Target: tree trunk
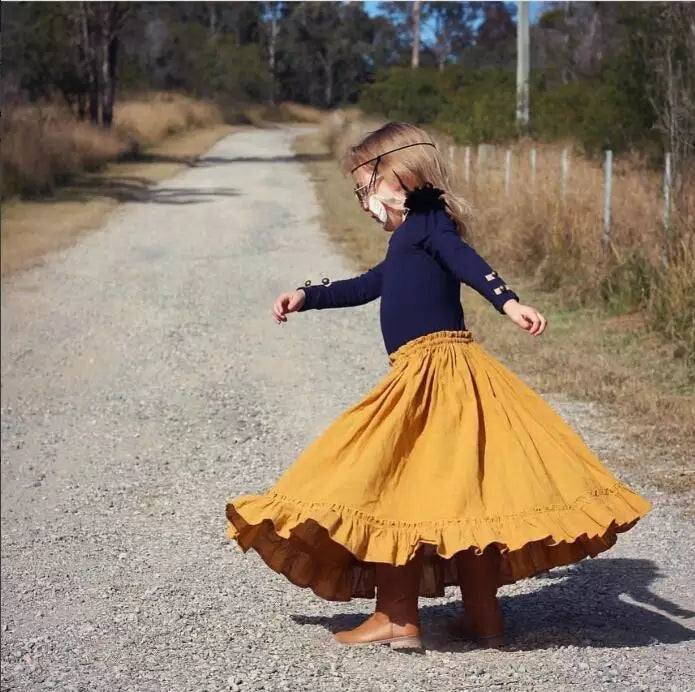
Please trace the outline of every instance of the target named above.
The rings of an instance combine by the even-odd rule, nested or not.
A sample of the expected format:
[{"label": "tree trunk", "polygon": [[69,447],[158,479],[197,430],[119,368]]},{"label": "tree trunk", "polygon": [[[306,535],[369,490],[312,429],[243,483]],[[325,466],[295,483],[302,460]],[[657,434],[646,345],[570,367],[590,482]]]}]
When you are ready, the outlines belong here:
[{"label": "tree trunk", "polygon": [[318,57],[324,72],[325,77],[324,88],[324,104],[326,107],[330,107],[333,96],[333,62],[329,56],[318,52]]},{"label": "tree trunk", "polygon": [[276,82],[275,77],[276,55],[277,38],[279,31],[279,25],[274,5],[276,3],[270,3],[271,20],[269,42],[269,54],[268,58],[269,62],[269,71],[271,79],[270,92],[270,96],[269,100],[271,105],[275,105],[275,100]]},{"label": "tree trunk", "polygon": [[127,11],[119,2],[110,2],[99,5],[104,10],[100,14],[100,50],[101,70],[100,91],[102,123],[105,128],[111,128],[113,120],[116,83],[117,61],[120,44],[119,33]]},{"label": "tree trunk", "polygon": [[451,51],[450,40],[447,29],[447,23],[446,18],[438,14],[434,16],[436,20],[435,29],[436,34],[435,51],[439,71],[443,71],[449,55]]},{"label": "tree trunk", "polygon": [[328,70],[326,77],[325,100],[325,104],[327,108],[331,106],[332,102],[333,94],[333,85],[332,70]]},{"label": "tree trunk", "polygon": [[118,37],[114,35],[105,36],[105,43],[103,52],[102,75],[103,79],[102,84],[102,122],[104,127],[110,128],[113,120],[113,110],[115,97],[116,75],[116,65],[119,43]]},{"label": "tree trunk", "polygon": [[412,46],[412,53],[411,66],[414,70],[419,67],[420,39],[420,0],[414,0],[412,3],[412,29],[413,33]]},{"label": "tree trunk", "polygon": [[217,10],[215,2],[207,2],[208,14],[208,35],[211,42],[215,42],[217,35]]},{"label": "tree trunk", "polygon": [[98,81],[95,76],[96,74],[96,64],[92,63],[89,67],[90,77],[89,104],[90,121],[95,124],[99,124],[99,96]]},{"label": "tree trunk", "polygon": [[95,48],[88,13],[87,2],[80,2],[80,17],[82,49],[85,60],[85,72],[87,79],[90,121],[98,125],[99,117],[99,83]]},{"label": "tree trunk", "polygon": [[77,116],[80,121],[85,121],[87,110],[87,88],[88,82],[87,73],[87,57],[85,51],[83,26],[82,21],[82,12],[79,11],[75,14],[69,14],[73,24],[73,33],[77,54],[77,72],[80,77],[80,83],[78,87],[77,100]]},{"label": "tree trunk", "polygon": [[326,59],[325,70],[325,105],[328,109],[332,104],[333,94],[333,78],[332,65],[330,61]]},{"label": "tree trunk", "polygon": [[86,92],[80,92],[77,96],[77,114],[80,121],[84,121],[86,116],[86,110],[87,106],[86,99]]}]

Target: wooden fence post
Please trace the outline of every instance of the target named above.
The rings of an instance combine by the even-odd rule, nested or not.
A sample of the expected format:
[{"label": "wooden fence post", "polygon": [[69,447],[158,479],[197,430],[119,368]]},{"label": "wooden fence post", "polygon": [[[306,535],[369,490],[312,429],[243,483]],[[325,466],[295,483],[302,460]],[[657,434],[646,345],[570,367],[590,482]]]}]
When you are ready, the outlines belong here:
[{"label": "wooden fence post", "polygon": [[664,206],[663,213],[663,233],[662,262],[665,268],[668,266],[668,253],[670,222],[671,200],[671,152],[665,153],[663,191]]},{"label": "wooden fence post", "polygon": [[607,150],[605,153],[604,178],[604,234],[603,236],[604,244],[608,245],[610,240],[611,220],[611,205],[612,183],[612,163],[613,155],[612,150]]},{"label": "wooden fence post", "polygon": [[535,190],[536,180],[537,155],[536,149],[535,148],[530,151],[531,175],[531,185]]},{"label": "wooden fence post", "polygon": [[505,194],[507,197],[510,195],[511,179],[511,149],[507,149],[505,155]]}]

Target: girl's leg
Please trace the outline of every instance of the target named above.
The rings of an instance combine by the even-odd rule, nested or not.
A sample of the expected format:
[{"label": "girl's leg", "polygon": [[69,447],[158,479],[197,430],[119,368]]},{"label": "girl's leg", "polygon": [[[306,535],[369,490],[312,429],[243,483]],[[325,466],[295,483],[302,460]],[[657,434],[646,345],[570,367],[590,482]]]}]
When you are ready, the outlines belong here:
[{"label": "girl's leg", "polygon": [[488,546],[481,555],[475,555],[472,550],[460,551],[455,556],[464,609],[464,615],[453,623],[449,628],[452,635],[468,639],[472,639],[485,646],[500,646],[504,644],[503,623],[501,611],[496,594],[500,567],[500,554],[496,546]]},{"label": "girl's leg", "polygon": [[375,613],[355,629],[336,633],[334,638],[341,644],[389,643],[392,648],[422,648],[419,633],[418,599],[422,565],[422,554],[420,550],[417,555],[404,566],[397,567],[380,563],[376,565],[376,583],[377,595]]}]

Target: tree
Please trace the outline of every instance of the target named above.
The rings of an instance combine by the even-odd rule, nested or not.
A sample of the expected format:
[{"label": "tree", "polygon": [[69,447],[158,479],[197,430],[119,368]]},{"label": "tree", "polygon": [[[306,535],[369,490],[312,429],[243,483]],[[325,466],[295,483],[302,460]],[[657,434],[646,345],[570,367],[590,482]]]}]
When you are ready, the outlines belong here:
[{"label": "tree", "polygon": [[695,5],[688,3],[658,3],[641,8],[636,12],[627,12],[621,20],[626,27],[629,40],[628,63],[632,71],[639,75],[643,92],[646,96],[654,114],[654,126],[661,135],[665,150],[671,153],[678,186],[682,185],[686,168],[695,156]]},{"label": "tree", "polygon": [[283,3],[279,2],[265,2],[264,7],[266,18],[266,27],[268,59],[268,68],[271,80],[271,85],[269,99],[271,104],[275,104],[276,94],[276,65],[277,43],[283,11]]},{"label": "tree", "polygon": [[278,80],[282,82],[284,97],[326,107],[344,101],[355,100],[360,85],[368,81],[374,70],[375,40],[376,28],[380,24],[372,20],[360,5],[355,4],[306,2],[302,3],[289,3],[291,13],[283,22],[283,32],[279,41]]},{"label": "tree", "polygon": [[476,43],[485,50],[492,51],[496,49],[502,44],[514,39],[516,35],[516,29],[514,19],[516,12],[514,5],[504,2],[485,2],[483,6],[483,14],[482,21],[477,31],[476,38]]},{"label": "tree", "polygon": [[50,3],[20,3],[3,6],[3,21],[6,39],[4,49],[5,69],[14,79],[19,89],[25,90],[31,99],[48,98],[57,90],[80,118],[85,118],[88,110],[91,121],[110,127],[113,118],[120,30],[130,10],[130,3],[109,2]]},{"label": "tree", "polygon": [[421,15],[420,0],[415,0],[412,4],[411,20],[412,22],[412,51],[411,66],[414,70],[419,67],[420,41],[420,19]]},{"label": "tree", "polygon": [[49,97],[57,91],[71,106],[84,87],[76,56],[73,51],[71,39],[73,34],[73,29],[62,4],[16,3],[1,3],[0,8],[2,13],[3,41],[3,96],[5,101],[19,99],[25,94],[31,101]]},{"label": "tree", "polygon": [[458,61],[471,69],[477,69],[491,67],[513,70],[516,64],[516,26],[514,20],[516,9],[513,4],[504,2],[483,2],[470,9],[470,27],[475,30],[472,42],[466,40],[465,33],[459,41]]},{"label": "tree", "polygon": [[376,18],[377,22],[381,17],[382,22],[390,27],[389,37],[392,41],[392,58],[386,63],[378,63],[375,67],[375,72],[380,67],[395,65],[412,65],[415,36],[413,24],[413,3],[399,1],[379,2],[378,7],[380,15]]},{"label": "tree", "polygon": [[435,56],[437,66],[441,71],[449,60],[458,56],[467,48],[473,44],[476,34],[476,26],[480,21],[483,10],[484,2],[428,2],[423,4],[423,14],[426,23],[431,25],[435,36],[434,42],[429,48]]}]

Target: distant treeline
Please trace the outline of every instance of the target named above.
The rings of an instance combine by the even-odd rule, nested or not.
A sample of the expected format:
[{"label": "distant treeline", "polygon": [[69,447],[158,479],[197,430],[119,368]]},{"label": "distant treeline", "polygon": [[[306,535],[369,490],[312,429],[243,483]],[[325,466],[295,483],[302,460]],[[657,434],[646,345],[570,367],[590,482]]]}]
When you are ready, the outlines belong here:
[{"label": "distant treeline", "polygon": [[[530,135],[541,140],[577,140],[589,153],[603,148],[618,151],[634,148],[651,153],[658,159],[669,150],[681,164],[695,155],[695,3],[663,3],[562,3],[562,9],[552,9],[541,16],[537,26],[531,27]],[[489,47],[477,39],[461,52],[461,57],[437,69],[433,67],[414,71],[405,67],[391,67],[378,71],[373,83],[361,89],[359,102],[364,110],[390,118],[433,124],[462,143],[505,142],[518,136],[515,120],[516,92],[515,30]]]},{"label": "distant treeline", "polygon": [[[375,2],[368,13],[365,3],[323,2],[88,2],[42,3],[2,3],[3,51],[3,102],[62,96],[79,117],[110,126],[115,98],[124,91],[175,90],[216,101],[231,114],[240,103],[292,101],[322,107],[355,104],[390,117],[437,125],[463,142],[498,141],[517,136],[514,119],[516,51],[515,2]],[[672,150],[677,159],[692,155],[695,133],[695,3],[552,3],[531,29],[531,134],[544,139],[576,137],[589,148],[651,147]],[[420,37],[416,58],[413,38]]]}]

